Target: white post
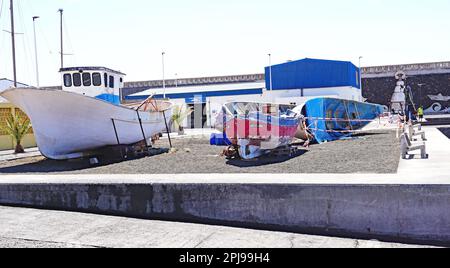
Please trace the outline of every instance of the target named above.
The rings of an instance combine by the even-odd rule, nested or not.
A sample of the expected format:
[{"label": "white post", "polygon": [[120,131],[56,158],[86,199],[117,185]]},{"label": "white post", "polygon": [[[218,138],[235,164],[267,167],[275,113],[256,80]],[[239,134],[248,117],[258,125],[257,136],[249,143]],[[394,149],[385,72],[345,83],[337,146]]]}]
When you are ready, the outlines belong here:
[{"label": "white post", "polygon": [[14,17],[14,5],[13,0],[10,0],[11,27],[11,31],[12,47],[13,68],[14,86],[16,89],[17,87],[17,78],[16,61],[16,57],[15,38]]},{"label": "white post", "polygon": [[177,72],[176,74],[175,72],[175,86],[178,87],[178,77],[177,79],[178,75]]},{"label": "white post", "polygon": [[33,24],[34,38],[35,52],[35,56],[36,74],[36,82],[37,88],[40,88],[39,77],[38,57],[37,46],[36,29],[35,23],[39,16],[34,16],[33,19]]},{"label": "white post", "polygon": [[162,52],[162,64],[163,80],[163,97],[165,100],[166,96],[165,83],[165,64],[164,60],[165,52]]},{"label": "white post", "polygon": [[272,67],[271,58],[271,54],[268,54],[269,58],[269,82],[270,80],[269,84],[269,88],[271,92],[273,88],[272,79]]},{"label": "white post", "polygon": [[64,68],[64,51],[63,34],[63,14],[64,10],[63,9],[59,9],[58,11],[60,14],[60,52],[61,60],[60,58],[61,64],[61,69]]},{"label": "white post", "polygon": [[359,76],[360,80],[359,81],[360,88],[362,91],[362,74],[361,63],[361,59],[364,57],[360,56],[359,59]]}]

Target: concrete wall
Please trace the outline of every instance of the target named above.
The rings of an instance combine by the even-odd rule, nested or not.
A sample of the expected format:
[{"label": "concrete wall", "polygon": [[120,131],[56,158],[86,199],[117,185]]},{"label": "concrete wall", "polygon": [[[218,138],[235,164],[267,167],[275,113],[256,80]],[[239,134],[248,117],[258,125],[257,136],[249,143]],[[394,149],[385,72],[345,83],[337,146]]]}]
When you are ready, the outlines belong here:
[{"label": "concrete wall", "polygon": [[[1,135],[0,138],[0,151],[3,150],[12,150],[15,148],[16,144],[13,140],[11,136],[7,135]],[[23,140],[22,142],[22,146],[25,148],[32,148],[37,146],[36,143],[35,139],[34,134],[27,134]]]},{"label": "concrete wall", "polygon": [[[430,109],[433,105],[438,104],[442,107],[441,111],[450,106],[450,101],[434,101],[427,96],[430,95],[436,95],[441,94],[444,96],[450,96],[450,70],[449,73],[433,74],[420,74],[412,76],[407,73],[408,77],[406,81],[407,86],[411,86],[414,96],[414,101],[417,106],[423,105],[425,110],[429,110],[428,114],[433,112]],[[363,78],[362,84],[363,86],[363,95],[370,102],[376,103],[384,105],[389,105],[396,83],[395,76],[390,76],[388,77],[381,77]]]},{"label": "concrete wall", "polygon": [[167,184],[163,183],[143,184],[98,184],[0,184],[0,204],[36,207],[144,218],[207,223],[326,235],[349,236],[360,238],[374,238],[384,240],[420,243],[424,242],[440,245],[450,245],[450,211],[448,207],[450,200],[450,185],[317,185],[250,184]]}]

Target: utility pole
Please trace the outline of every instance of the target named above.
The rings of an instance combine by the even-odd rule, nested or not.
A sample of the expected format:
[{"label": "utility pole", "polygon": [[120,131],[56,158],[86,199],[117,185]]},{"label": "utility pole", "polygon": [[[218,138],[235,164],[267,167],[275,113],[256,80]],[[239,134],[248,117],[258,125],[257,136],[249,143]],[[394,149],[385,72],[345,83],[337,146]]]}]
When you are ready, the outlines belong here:
[{"label": "utility pole", "polygon": [[14,87],[17,87],[17,82],[16,63],[16,58],[15,43],[15,39],[14,20],[14,15],[13,0],[10,0],[10,4],[11,20],[11,28],[12,44],[12,48],[13,66],[13,71],[14,83]]},{"label": "utility pole", "polygon": [[64,55],[63,38],[63,9],[59,9],[58,11],[60,14],[60,42],[61,50],[60,48],[61,64],[61,68],[64,68]]},{"label": "utility pole", "polygon": [[272,69],[271,54],[268,54],[269,58],[269,81],[270,91],[274,90],[273,89],[272,78]]},{"label": "utility pole", "polygon": [[361,59],[364,57],[360,56],[359,59],[359,79],[360,77],[359,82],[360,88],[362,91],[362,74],[361,63]]},{"label": "utility pole", "polygon": [[165,52],[162,52],[162,65],[163,81],[163,97],[165,100],[166,96],[165,81],[165,59],[164,61]]},{"label": "utility pole", "polygon": [[39,16],[34,16],[33,19],[33,25],[34,37],[35,51],[35,55],[36,73],[36,83],[38,89],[40,86],[39,79],[39,75],[38,58],[37,41],[36,34],[36,30],[35,23]]}]

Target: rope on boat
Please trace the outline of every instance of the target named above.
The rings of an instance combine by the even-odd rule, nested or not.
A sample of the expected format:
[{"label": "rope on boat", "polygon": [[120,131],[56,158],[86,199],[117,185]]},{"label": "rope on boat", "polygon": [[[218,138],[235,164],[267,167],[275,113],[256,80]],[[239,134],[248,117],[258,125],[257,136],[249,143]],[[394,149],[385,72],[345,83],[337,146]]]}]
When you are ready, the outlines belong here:
[{"label": "rope on boat", "polygon": [[326,121],[343,122],[372,122],[376,120],[377,119],[368,120],[370,119],[346,119],[332,118],[328,118],[310,117],[305,117],[305,119],[307,119],[311,121]]},{"label": "rope on boat", "polygon": [[315,128],[309,128],[309,130],[312,130],[317,132],[334,133],[338,133],[342,134],[343,133],[347,134],[356,133],[364,133],[368,131],[366,130],[326,130]]},{"label": "rope on boat", "polygon": [[[343,122],[372,122],[376,120],[378,120],[376,119],[369,120],[367,119],[347,119],[331,118],[309,117],[305,117],[305,119],[308,119],[313,122],[307,126],[306,130],[309,132],[316,132],[335,133],[346,134],[359,133],[363,133],[367,131],[363,130],[355,130],[352,125],[350,125],[351,129],[349,130],[327,130],[319,129],[318,126],[318,122],[321,121]],[[378,116],[378,119],[379,120],[381,120],[382,116]]]},{"label": "rope on boat", "polygon": [[[117,119],[112,119],[117,122],[131,123],[135,124],[139,124],[139,120],[133,120]],[[142,121],[142,124],[158,124],[161,122],[157,120],[153,120],[151,121]]]}]

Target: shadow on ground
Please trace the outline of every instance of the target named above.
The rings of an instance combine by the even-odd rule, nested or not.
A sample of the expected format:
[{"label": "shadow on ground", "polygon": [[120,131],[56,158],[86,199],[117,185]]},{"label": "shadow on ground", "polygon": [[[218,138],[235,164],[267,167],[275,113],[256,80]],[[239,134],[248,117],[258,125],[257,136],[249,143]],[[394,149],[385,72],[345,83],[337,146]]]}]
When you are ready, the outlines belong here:
[{"label": "shadow on ground", "polygon": [[254,167],[274,164],[278,164],[286,162],[301,156],[307,153],[309,151],[305,149],[301,149],[294,154],[290,156],[286,155],[287,156],[282,156],[266,155],[256,159],[248,160],[235,159],[229,160],[225,164],[230,165],[241,168],[249,168]]},{"label": "shadow on ground", "polygon": [[[130,157],[125,159],[120,156],[122,155],[109,155],[107,156],[97,156],[99,163],[92,165],[89,159],[85,158],[69,160],[62,160],[60,161],[48,159],[44,157],[36,157],[36,161],[29,163],[18,163],[17,165],[5,167],[0,167],[0,174],[7,174],[30,173],[49,173],[72,172],[80,171],[98,168],[106,168],[109,166],[141,159],[152,156]],[[163,149],[160,154],[164,154],[169,152],[169,149]]]},{"label": "shadow on ground", "polygon": [[440,131],[446,136],[450,139],[450,128],[439,128]]},{"label": "shadow on ground", "polygon": [[6,174],[29,173],[40,173],[65,172],[85,170],[91,168],[105,166],[121,162],[122,161],[109,161],[100,165],[90,165],[89,160],[85,159],[80,159],[68,161],[57,161],[43,158],[33,163],[27,163],[21,164],[14,166],[0,168],[0,174]]},{"label": "shadow on ground", "polygon": [[349,137],[349,139],[356,138],[367,137],[374,136],[383,135],[386,133],[384,132],[359,132],[361,133],[356,133],[352,135],[353,136]]}]

